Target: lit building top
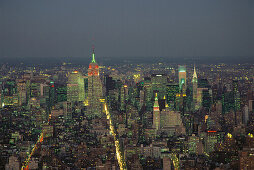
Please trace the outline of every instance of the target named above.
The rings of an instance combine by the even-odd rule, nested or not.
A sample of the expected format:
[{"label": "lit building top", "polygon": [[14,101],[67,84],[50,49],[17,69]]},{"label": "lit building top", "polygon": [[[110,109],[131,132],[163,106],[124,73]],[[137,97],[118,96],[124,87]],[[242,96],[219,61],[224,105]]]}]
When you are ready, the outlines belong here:
[{"label": "lit building top", "polygon": [[186,72],[186,67],[182,65],[179,65],[178,67],[178,71],[181,72]]},{"label": "lit building top", "polygon": [[155,100],[153,108],[154,108],[154,111],[159,111],[159,106],[157,93],[155,93]]},{"label": "lit building top", "polygon": [[92,60],[90,64],[89,65],[88,72],[88,76],[98,76],[99,74],[99,67],[95,60],[95,55],[94,50],[93,48],[92,59]]},{"label": "lit building top", "polygon": [[96,63],[95,58],[95,54],[93,49],[92,58],[92,62],[90,63]]},{"label": "lit building top", "polygon": [[194,67],[193,80],[198,78],[197,77],[195,66]]}]

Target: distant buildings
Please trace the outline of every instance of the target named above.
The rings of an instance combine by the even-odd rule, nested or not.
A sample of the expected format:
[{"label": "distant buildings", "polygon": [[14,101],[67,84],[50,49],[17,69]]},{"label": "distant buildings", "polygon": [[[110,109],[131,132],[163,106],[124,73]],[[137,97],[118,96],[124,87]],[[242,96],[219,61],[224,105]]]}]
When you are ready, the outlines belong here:
[{"label": "distant buildings", "polygon": [[[13,71],[4,71],[0,83],[0,100],[2,108],[0,110],[0,156],[1,160],[0,169],[20,169],[28,155],[35,149],[29,162],[29,168],[40,169],[52,168],[57,169],[118,169],[120,157],[122,163],[126,162],[128,169],[249,169],[253,169],[254,127],[254,114],[253,110],[254,100],[252,85],[253,81],[253,69],[239,69],[240,65],[226,67],[222,64],[216,65],[200,65],[196,68],[164,63],[144,64],[129,64],[109,66],[99,66],[95,60],[95,55],[93,50],[92,60],[88,68],[84,67],[71,66],[66,62],[64,66],[44,69],[40,68],[31,68],[27,70]],[[108,110],[107,115],[102,107],[106,102]]]}]

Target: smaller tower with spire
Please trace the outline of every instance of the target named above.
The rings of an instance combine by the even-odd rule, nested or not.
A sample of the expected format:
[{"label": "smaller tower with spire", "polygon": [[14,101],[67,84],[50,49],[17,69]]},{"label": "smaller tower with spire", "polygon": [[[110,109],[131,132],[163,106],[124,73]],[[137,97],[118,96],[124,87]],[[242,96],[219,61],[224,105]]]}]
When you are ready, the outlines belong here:
[{"label": "smaller tower with spire", "polygon": [[193,89],[193,103],[196,104],[197,98],[197,90],[198,82],[197,75],[195,67],[195,66],[194,64],[194,69],[192,81]]},{"label": "smaller tower with spire", "polygon": [[159,106],[157,93],[155,93],[155,100],[153,108],[153,128],[156,128],[154,129],[159,130],[160,126],[160,111]]}]

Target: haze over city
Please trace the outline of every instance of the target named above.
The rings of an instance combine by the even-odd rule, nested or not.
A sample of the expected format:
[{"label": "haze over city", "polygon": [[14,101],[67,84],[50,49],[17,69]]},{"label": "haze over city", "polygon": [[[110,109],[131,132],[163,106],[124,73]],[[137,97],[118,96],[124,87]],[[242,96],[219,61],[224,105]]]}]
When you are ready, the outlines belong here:
[{"label": "haze over city", "polygon": [[186,0],[178,1],[174,0],[172,1],[162,0],[159,2],[151,0],[142,0],[138,1],[134,0],[126,1],[112,0],[104,1],[100,0],[92,1],[79,0],[71,1],[67,0],[43,1],[37,1],[29,0],[25,1],[14,0],[12,1],[0,0],[0,58],[36,58],[51,57],[56,58],[61,57],[88,58],[91,53],[91,47],[93,43],[96,47],[96,53],[99,58],[108,57],[120,58],[137,57],[199,57],[246,57],[253,58],[254,54],[254,35],[252,30],[254,29],[254,2],[251,0],[245,0],[241,1],[235,0],[198,0],[190,1]]}]

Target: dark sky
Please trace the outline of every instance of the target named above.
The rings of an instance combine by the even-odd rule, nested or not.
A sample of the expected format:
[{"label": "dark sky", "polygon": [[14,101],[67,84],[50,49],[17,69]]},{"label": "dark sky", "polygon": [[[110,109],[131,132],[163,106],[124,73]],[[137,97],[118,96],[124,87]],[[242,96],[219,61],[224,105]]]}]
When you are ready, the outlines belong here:
[{"label": "dark sky", "polygon": [[81,57],[88,57],[91,52],[91,46],[95,43],[96,55],[101,57],[106,56],[121,57],[132,56],[130,57],[163,56],[185,57],[200,56],[254,56],[254,4],[253,0],[0,0],[0,57],[62,57],[66,56]]}]

